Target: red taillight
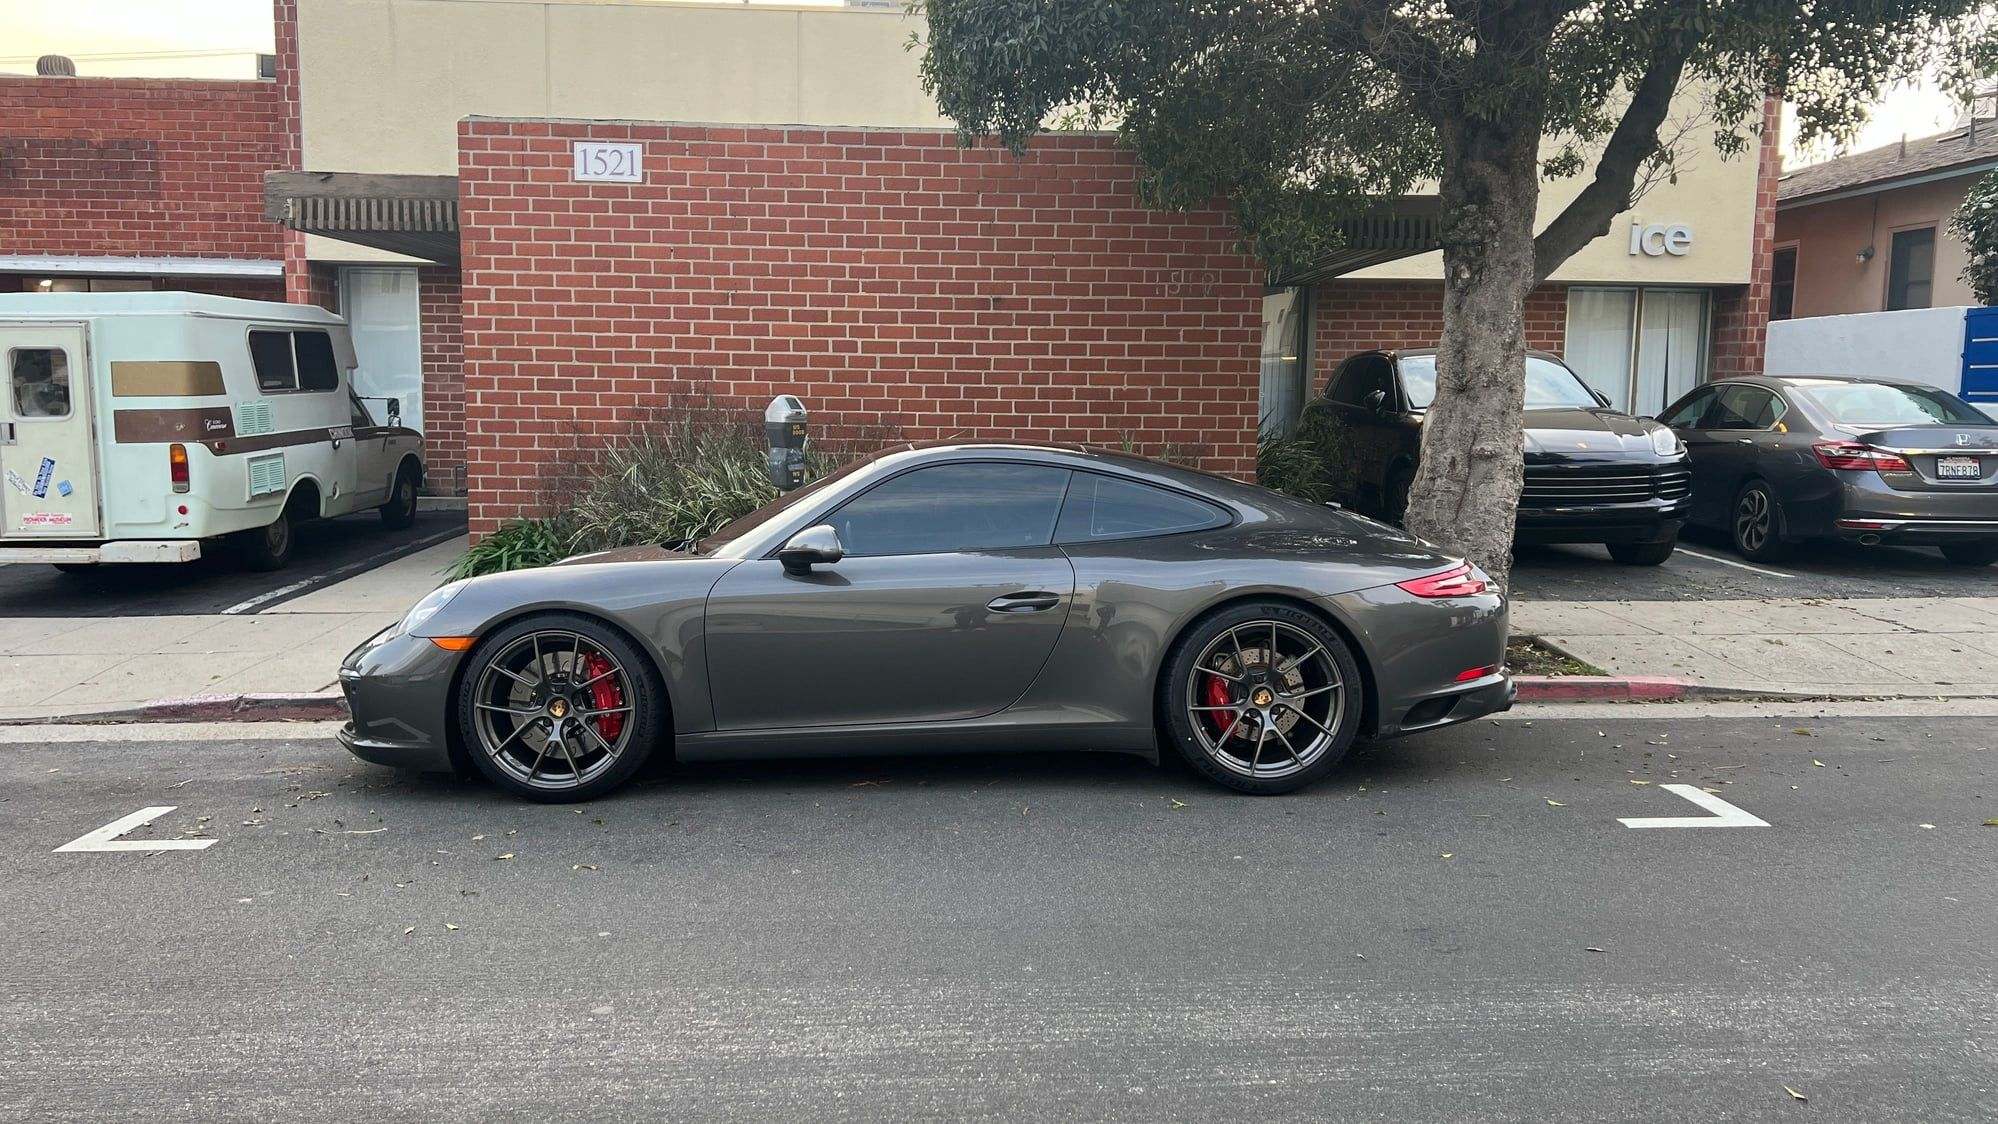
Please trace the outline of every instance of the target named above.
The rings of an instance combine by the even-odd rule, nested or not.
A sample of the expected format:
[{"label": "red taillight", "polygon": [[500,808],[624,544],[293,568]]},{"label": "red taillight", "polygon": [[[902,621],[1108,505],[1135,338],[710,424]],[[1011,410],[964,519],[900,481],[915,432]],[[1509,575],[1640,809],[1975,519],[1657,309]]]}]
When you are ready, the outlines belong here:
[{"label": "red taillight", "polygon": [[1826,468],[1845,471],[1912,472],[1910,464],[1900,455],[1853,442],[1815,442],[1812,447],[1821,464]]},{"label": "red taillight", "polygon": [[190,489],[189,465],[187,450],[183,444],[171,444],[169,452],[171,486],[175,493],[187,493]]},{"label": "red taillight", "polygon": [[1445,598],[1469,596],[1485,592],[1488,588],[1488,583],[1473,574],[1469,564],[1460,564],[1448,570],[1397,583],[1397,587],[1417,597],[1430,598]]},{"label": "red taillight", "polygon": [[1455,681],[1460,683],[1473,681],[1487,676],[1497,671],[1499,665],[1485,665],[1464,670],[1456,675]]}]

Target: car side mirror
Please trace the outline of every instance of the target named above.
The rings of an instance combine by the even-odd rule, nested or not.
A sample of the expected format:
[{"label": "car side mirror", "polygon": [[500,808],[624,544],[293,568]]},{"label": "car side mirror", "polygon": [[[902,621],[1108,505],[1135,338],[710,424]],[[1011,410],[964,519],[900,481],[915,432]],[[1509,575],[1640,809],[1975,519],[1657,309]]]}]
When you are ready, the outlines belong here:
[{"label": "car side mirror", "polygon": [[1368,394],[1365,399],[1366,404],[1376,413],[1385,413],[1387,406],[1387,395],[1384,390],[1376,389]]},{"label": "car side mirror", "polygon": [[820,523],[800,531],[791,537],[779,551],[777,556],[787,573],[794,575],[807,575],[815,564],[829,565],[839,562],[844,556],[843,547],[834,527]]},{"label": "car side mirror", "polygon": [[387,401],[387,410],[388,424],[395,425],[400,422],[402,412],[399,397],[389,397]]},{"label": "car side mirror", "polygon": [[1612,404],[1605,394],[1593,387],[1589,387],[1588,389],[1591,396],[1600,408],[1610,408]]}]

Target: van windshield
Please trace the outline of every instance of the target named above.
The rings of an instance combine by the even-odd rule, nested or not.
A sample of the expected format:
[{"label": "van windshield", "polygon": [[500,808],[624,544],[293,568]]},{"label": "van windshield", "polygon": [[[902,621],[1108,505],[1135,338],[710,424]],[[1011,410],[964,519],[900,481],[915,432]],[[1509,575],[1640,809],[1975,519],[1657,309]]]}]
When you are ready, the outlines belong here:
[{"label": "van windshield", "polygon": [[[1526,359],[1525,388],[1525,409],[1536,409],[1573,407],[1596,408],[1598,404],[1578,377],[1563,364],[1530,354]],[[1434,355],[1412,355],[1400,357],[1398,366],[1410,410],[1426,410],[1434,402],[1436,387],[1436,359]]]}]

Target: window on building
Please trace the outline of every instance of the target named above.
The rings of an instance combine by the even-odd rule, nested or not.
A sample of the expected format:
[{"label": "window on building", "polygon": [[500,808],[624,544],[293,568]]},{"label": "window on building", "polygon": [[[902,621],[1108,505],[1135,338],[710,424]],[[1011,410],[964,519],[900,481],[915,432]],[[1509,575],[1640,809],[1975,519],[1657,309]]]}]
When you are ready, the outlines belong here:
[{"label": "window on building", "polygon": [[1710,303],[1705,290],[1666,288],[1608,288],[1573,286],[1567,290],[1568,311],[1563,359],[1590,385],[1608,398],[1613,408],[1638,415],[1654,415],[1705,380],[1710,338]]},{"label": "window on building", "polygon": [[1794,305],[1798,251],[1796,247],[1787,247],[1776,251],[1773,256],[1772,270],[1770,319],[1781,320],[1792,318],[1794,312]]},{"label": "window on building", "polygon": [[1263,433],[1283,433],[1295,424],[1309,395],[1310,376],[1308,359],[1310,291],[1298,286],[1267,291],[1264,299],[1259,408]]},{"label": "window on building", "polygon": [[1071,543],[1167,534],[1218,526],[1227,520],[1226,514],[1204,501],[1145,484],[1089,473],[1077,473],[1069,489],[1056,534],[1056,542]]},{"label": "window on building", "polygon": [[964,463],[917,469],[883,483],[842,507],[826,520],[836,531],[848,556],[911,555],[1038,547],[1050,544],[1070,474],[1068,470],[1035,465],[992,463]]},{"label": "window on building", "polygon": [[15,348],[8,353],[9,378],[14,416],[25,419],[65,418],[71,414],[70,373],[66,352],[52,348]]},{"label": "window on building", "polygon": [[260,390],[267,392],[279,392],[297,389],[298,384],[294,364],[290,332],[278,330],[254,330],[249,333],[249,344]]},{"label": "window on building", "polygon": [[311,391],[330,391],[338,388],[338,372],[329,333],[322,331],[299,331],[293,333],[297,368],[300,389]]},{"label": "window on building", "polygon": [[1927,227],[1918,229],[1893,232],[1890,252],[1887,301],[1887,310],[1927,308],[1932,304],[1935,249],[1935,227]]},{"label": "window on building", "polygon": [[46,293],[93,293],[147,291],[157,288],[152,278],[96,278],[74,277],[44,277],[24,279],[22,291]]}]

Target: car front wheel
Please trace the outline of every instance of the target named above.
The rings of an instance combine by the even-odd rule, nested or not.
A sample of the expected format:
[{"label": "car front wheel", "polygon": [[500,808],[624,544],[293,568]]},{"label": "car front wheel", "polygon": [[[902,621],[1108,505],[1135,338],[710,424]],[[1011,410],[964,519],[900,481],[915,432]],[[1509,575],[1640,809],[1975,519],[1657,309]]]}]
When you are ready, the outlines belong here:
[{"label": "car front wheel", "polygon": [[1350,748],[1361,717],[1361,680],[1355,660],[1344,640],[1318,616],[1281,602],[1254,602],[1226,609],[1195,624],[1176,643],[1167,658],[1159,724],[1193,770],[1222,785],[1250,794],[1273,795],[1300,789],[1330,772]]},{"label": "car front wheel", "polygon": [[415,474],[406,466],[398,470],[387,501],[378,510],[383,525],[390,530],[406,529],[414,524],[417,507],[417,487]]},{"label": "car front wheel", "polygon": [[621,786],[643,765],[665,733],[664,691],[644,654],[618,632],[591,618],[568,614],[544,614],[514,622],[480,642],[460,682],[457,717],[466,751],[476,769],[497,787],[528,800],[553,803],[589,800]]}]

